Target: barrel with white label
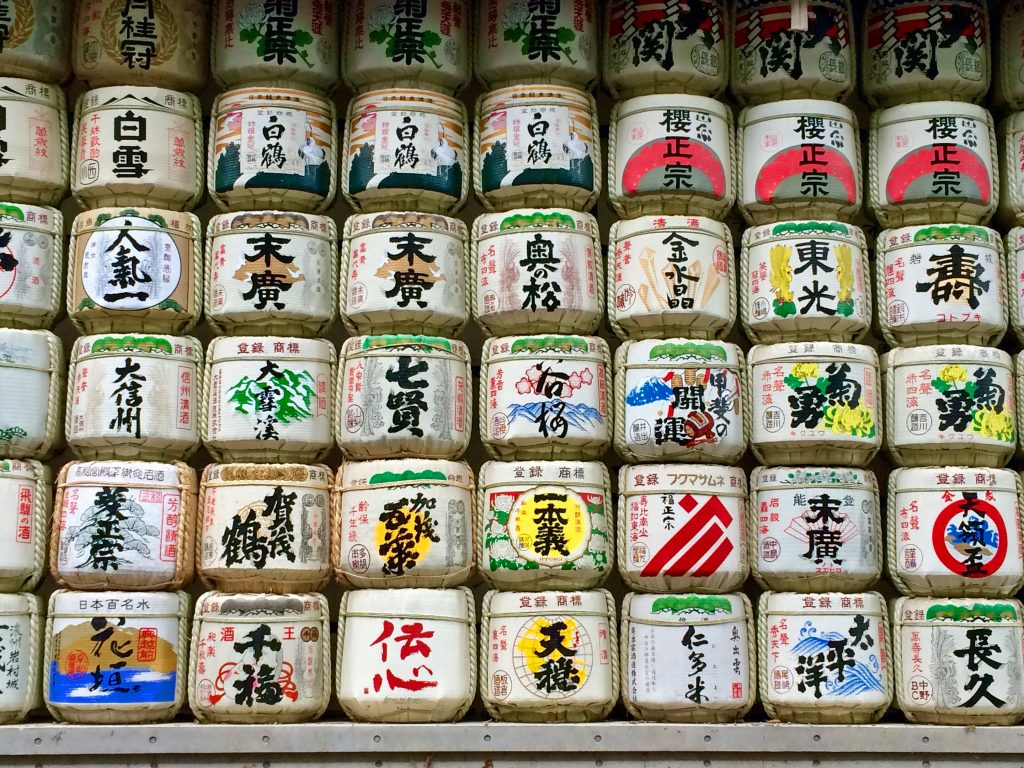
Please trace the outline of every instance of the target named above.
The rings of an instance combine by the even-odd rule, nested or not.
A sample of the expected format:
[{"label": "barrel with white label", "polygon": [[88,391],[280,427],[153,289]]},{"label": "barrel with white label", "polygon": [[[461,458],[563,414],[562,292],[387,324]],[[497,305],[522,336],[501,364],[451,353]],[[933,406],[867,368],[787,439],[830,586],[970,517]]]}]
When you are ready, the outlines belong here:
[{"label": "barrel with white label", "polygon": [[209,345],[204,380],[205,397],[201,407],[200,420],[204,444],[217,461],[302,462],[321,461],[333,445],[333,392],[335,373],[334,345],[326,339],[305,339],[294,337],[238,337],[216,337]]},{"label": "barrel with white label", "polygon": [[385,591],[356,590],[343,595],[340,609],[336,659],[337,695],[344,713],[353,721],[392,723],[434,723],[459,721],[465,716],[476,694],[478,651],[474,597],[467,587],[451,589],[389,589]]},{"label": "barrel with white label", "polygon": [[333,102],[319,95],[291,88],[260,86],[222,92],[213,102],[207,154],[207,190],[210,198],[224,211],[272,209],[322,213],[334,200],[337,183],[339,141],[335,106]]},{"label": "barrel with white label", "polygon": [[891,347],[962,342],[981,345],[996,345],[1006,331],[1008,307],[1004,292],[1006,284],[1002,239],[997,231],[986,227],[956,224],[942,224],[886,230],[879,234],[876,250],[876,287],[879,325],[884,339]]},{"label": "barrel with white label", "polygon": [[61,0],[21,0],[7,4],[4,22],[7,31],[0,55],[0,75],[18,77],[37,78],[48,83],[62,83],[68,78],[71,68],[69,58],[70,42],[71,4]]},{"label": "barrel with white label", "polygon": [[752,607],[748,598],[742,594],[709,595],[688,593],[659,595],[628,593],[623,598],[620,657],[623,701],[628,712],[637,720],[684,723],[713,723],[738,721],[752,708],[756,697],[756,646]]},{"label": "barrel with white label", "polygon": [[43,696],[47,709],[58,722],[108,725],[115,724],[167,722],[175,717],[185,701],[188,653],[189,595],[184,592],[140,592],[124,591],[88,592],[57,590],[51,596],[47,613],[43,662]]},{"label": "barrel with white label", "polygon": [[759,585],[769,590],[857,592],[873,587],[881,574],[883,555],[879,492],[875,473],[866,470],[836,467],[756,467],[751,474],[751,487],[747,519],[747,529],[751,550],[751,570]]},{"label": "barrel with white label", "polygon": [[710,98],[676,93],[631,98],[614,104],[609,128],[608,195],[611,206],[622,218],[653,214],[685,214],[721,219],[730,211],[736,198],[735,142],[732,111],[725,103]]},{"label": "barrel with white label", "polygon": [[726,342],[671,338],[626,341],[616,352],[614,445],[619,455],[629,463],[667,460],[707,463],[734,463],[747,450],[744,432],[745,412],[742,381],[744,366],[743,352],[736,345]]},{"label": "barrel with white label", "polygon": [[471,265],[468,227],[462,220],[436,214],[407,211],[387,211],[373,214],[356,214],[346,219],[341,254],[340,314],[346,329],[353,335],[411,332],[457,336],[469,318],[471,301],[469,279]]},{"label": "barrel with white label", "polygon": [[204,180],[203,116],[198,98],[192,94],[162,88],[138,86],[109,86],[84,92],[77,101],[74,118],[74,134],[72,138],[71,189],[76,200],[85,209],[112,206],[123,207],[140,205],[182,211],[191,210],[202,197]]},{"label": "barrel with white label", "polygon": [[[1024,223],[1024,112],[1015,112],[1008,115],[997,124],[998,156],[1000,163],[1000,184],[998,206],[996,218],[1000,225],[1010,227]],[[1024,40],[1024,30],[1021,38]]]},{"label": "barrel with white label", "polygon": [[605,7],[602,71],[604,83],[616,99],[658,93],[685,92],[717,97],[728,84],[730,48],[730,20],[726,0],[703,0],[699,2],[651,4],[638,0],[611,0]]},{"label": "barrel with white label", "polygon": [[620,675],[616,608],[611,594],[603,589],[579,592],[487,592],[483,599],[481,621],[479,691],[488,714],[496,720],[509,722],[546,723],[594,722],[606,718],[618,700]]},{"label": "barrel with white label", "polygon": [[0,203],[0,242],[7,243],[0,253],[0,324],[6,327],[33,329],[51,327],[65,301],[62,291],[64,276],[64,240],[63,217],[59,210],[49,207]]},{"label": "barrel with white label", "polygon": [[347,460],[415,457],[439,459],[459,459],[468,447],[472,420],[472,381],[469,350],[464,342],[440,337],[397,334],[393,335],[350,337],[342,346],[338,368],[335,432],[337,444]]},{"label": "barrel with white label", "polygon": [[472,284],[474,320],[489,336],[532,333],[595,333],[604,315],[604,264],[597,221],[592,215],[565,209],[517,209],[503,213],[482,214],[473,224],[472,256],[473,270]]},{"label": "barrel with white label", "polygon": [[267,594],[263,593],[231,593],[212,591],[198,597],[192,629],[188,692],[189,708],[200,722],[257,724],[310,722],[319,719],[325,711],[331,696],[330,624],[327,599],[320,593]]},{"label": "barrel with white label", "polygon": [[0,106],[3,116],[0,126],[0,199],[17,204],[24,203],[57,206],[64,197],[69,183],[69,151],[67,114],[64,92],[60,87],[31,80],[5,77],[0,79]]},{"label": "barrel with white label", "polygon": [[447,588],[467,583],[474,575],[474,474],[467,462],[405,458],[341,463],[333,490],[331,533],[331,560],[337,580],[348,588]]},{"label": "barrel with white label", "polygon": [[1024,273],[1024,227],[1015,227],[1007,233],[1005,241],[1005,265],[1004,274],[1006,282],[1005,289],[1005,295],[1008,306],[1009,324],[1018,341],[1024,343],[1024,281],[1020,280],[1019,276]]},{"label": "barrel with white label", "polygon": [[180,334],[189,333],[198,323],[202,307],[204,273],[202,261],[201,230],[199,219],[193,214],[153,208],[103,208],[80,213],[73,222],[69,248],[67,312],[77,329],[86,334],[135,331]]},{"label": "barrel with white label", "polygon": [[599,76],[600,20],[597,1],[593,0],[560,0],[556,2],[537,3],[518,0],[490,0],[479,5],[476,16],[475,45],[473,67],[476,78],[486,87],[492,88],[524,82],[557,83],[584,89],[591,89]]},{"label": "barrel with white label", "polygon": [[786,722],[821,724],[859,724],[876,722],[888,711],[893,695],[893,677],[888,640],[888,617],[885,599],[876,592],[846,594],[834,592],[823,593],[763,592],[760,598],[757,613],[759,696],[769,718]]},{"label": "barrel with white label", "polygon": [[0,411],[0,458],[14,458],[47,460],[61,446],[64,410],[63,405],[65,389],[65,365],[62,345],[58,337],[48,331],[0,329],[0,389],[4,394],[4,406]]},{"label": "barrel with white label", "polygon": [[452,94],[460,90],[471,78],[471,33],[475,4],[469,0],[422,0],[412,4],[398,0],[383,3],[376,0],[353,0],[344,5],[345,23],[343,38],[342,76],[349,87],[358,92],[374,87],[411,86]]},{"label": "barrel with white label", "polygon": [[717,465],[683,464],[646,464],[621,467],[619,471],[617,518],[617,557],[620,576],[628,587],[646,592],[683,592],[720,593],[741,589],[749,572],[745,523],[746,479],[743,469]]},{"label": "barrel with white label", "polygon": [[954,222],[965,224],[986,224],[994,213],[998,204],[999,174],[994,123],[990,112],[976,105],[949,101],[932,101],[906,104],[871,113],[868,167],[868,206],[883,227]]},{"label": "barrel with white label", "polygon": [[1024,635],[1021,603],[1014,599],[1001,599],[901,597],[895,600],[892,607],[896,704],[910,722],[962,726],[993,725],[1017,725],[1024,717],[1024,691],[1019,683]]},{"label": "barrel with white label", "polygon": [[475,196],[487,211],[502,211],[531,206],[568,208],[589,211],[600,197],[602,185],[602,153],[599,132],[600,123],[594,96],[575,88],[539,84],[528,81],[527,85],[515,85],[482,94],[476,104],[473,155],[473,179]]},{"label": "barrel with white label", "polygon": [[199,92],[206,84],[209,71],[209,4],[203,0],[146,0],[142,2],[124,2],[120,0],[83,0],[77,3],[72,31],[72,60],[75,76],[93,87],[112,85],[147,85]]},{"label": "barrel with white label", "polygon": [[731,65],[731,91],[740,102],[759,104],[790,98],[814,98],[840,102],[853,91],[857,83],[856,34],[850,0],[816,0],[812,2],[789,2],[785,0],[737,0],[734,4],[732,60]]},{"label": "barrel with white label", "polygon": [[784,219],[836,219],[848,222],[859,213],[862,202],[862,181],[859,131],[856,117],[848,107],[831,101],[803,99],[794,99],[748,107],[741,112],[738,119],[736,150],[739,178],[738,207],[749,224],[768,224]]},{"label": "barrel with white label", "polygon": [[83,590],[125,589],[138,590],[170,590],[188,587],[193,575],[193,553],[196,529],[197,483],[195,470],[180,462],[97,461],[67,463],[58,474],[53,526],[50,538],[50,573],[61,587]]},{"label": "barrel with white label", "polygon": [[995,105],[1012,110],[1024,109],[1024,50],[1020,44],[1024,39],[1024,2],[1020,0],[1009,0],[1001,4],[994,34],[997,44],[993,52],[993,87],[992,100]]},{"label": "barrel with white label", "polygon": [[1022,551],[1022,486],[1018,473],[1003,469],[976,469],[961,467],[896,468],[889,477],[888,496],[887,565],[893,583],[903,595],[930,597],[1011,597],[1024,585],[1024,555]]},{"label": "barrel with white label", "polygon": [[743,233],[740,268],[740,315],[745,333],[755,343],[774,343],[786,341],[822,341],[843,342],[858,341],[868,332],[872,321],[872,302],[868,251],[863,232],[859,227],[835,221],[785,221],[749,228]]},{"label": "barrel with white label", "polygon": [[225,88],[251,84],[279,83],[314,91],[327,92],[339,83],[339,28],[341,20],[335,3],[321,0],[290,0],[286,2],[241,2],[237,0],[217,0],[212,4],[211,71],[216,83]]},{"label": "barrel with white label", "polygon": [[202,406],[204,389],[202,385],[203,351],[200,342],[194,337],[133,334],[79,336],[72,349],[67,395],[65,432],[68,445],[78,459],[188,460],[200,445],[199,410]]},{"label": "barrel with white label", "polygon": [[997,349],[963,344],[951,344],[912,348],[899,348],[881,356],[881,370],[885,380],[886,410],[886,447],[893,460],[901,466],[929,466],[960,465],[970,467],[1004,467],[1016,450],[1017,434],[1013,364],[1010,354]]},{"label": "barrel with white label", "polygon": [[984,0],[946,0],[934,3],[921,3],[914,0],[870,0],[864,15],[864,35],[862,53],[862,84],[865,97],[872,106],[890,106],[906,102],[933,99],[950,99],[967,102],[979,102],[987,94],[992,77],[991,46],[988,5]]},{"label": "barrel with white label", "polygon": [[2,686],[0,697],[0,723],[19,723],[24,721],[31,711],[42,705],[41,681],[43,642],[43,632],[45,621],[44,607],[40,597],[28,593],[0,594],[0,682]]},{"label": "barrel with white label", "polygon": [[238,335],[264,333],[270,335],[320,337],[328,330],[336,317],[335,298],[338,270],[337,226],[331,217],[280,211],[249,211],[216,215],[210,218],[206,233],[205,254],[206,282],[205,319],[219,335]]},{"label": "barrel with white label", "polygon": [[488,461],[481,467],[476,505],[476,531],[479,538],[479,569],[486,581],[494,588],[532,591],[550,589],[589,589],[601,585],[612,572],[614,564],[614,525],[609,473],[601,462],[565,461],[530,461],[510,462]]},{"label": "barrel with white label", "polygon": [[353,99],[348,106],[342,151],[341,186],[346,202],[357,211],[368,212],[409,209],[450,215],[461,208],[468,196],[470,180],[470,145],[466,109],[462,102],[444,94],[415,88],[390,88],[367,92]]},{"label": "barrel with white label", "polygon": [[724,224],[706,217],[650,215],[617,221],[611,225],[608,250],[607,301],[609,324],[620,339],[664,338],[680,335],[696,339],[723,338],[730,333],[736,318],[736,271],[731,230]]},{"label": "barrel with white label", "polygon": [[488,454],[497,459],[599,459],[611,444],[611,368],[607,341],[598,337],[552,335],[491,338],[484,343],[481,359],[479,418],[480,437]]},{"label": "barrel with white label", "polygon": [[0,461],[0,508],[5,514],[0,520],[0,551],[0,592],[34,591],[43,577],[46,566],[46,533],[52,507],[52,475],[49,467],[36,461],[5,459]]},{"label": "barrel with white label", "polygon": [[204,583],[216,589],[271,593],[314,591],[326,587],[330,577],[329,548],[330,491],[334,473],[325,465],[273,464],[210,464],[204,468],[199,496],[198,546],[195,553],[196,571]]},{"label": "barrel with white label", "polygon": [[882,443],[882,407],[878,356],[873,348],[865,345],[822,342],[804,342],[751,347],[749,352],[745,388],[750,410],[748,432],[751,449],[758,460],[767,465],[798,464],[864,466],[874,458]]}]

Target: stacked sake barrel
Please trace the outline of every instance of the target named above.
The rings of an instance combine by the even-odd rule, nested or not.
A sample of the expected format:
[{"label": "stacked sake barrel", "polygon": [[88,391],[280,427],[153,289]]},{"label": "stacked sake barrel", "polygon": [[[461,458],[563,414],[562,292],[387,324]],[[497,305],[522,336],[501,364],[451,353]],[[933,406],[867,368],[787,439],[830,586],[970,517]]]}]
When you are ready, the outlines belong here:
[{"label": "stacked sake barrel", "polygon": [[337,696],[343,710],[352,720],[380,722],[441,722],[462,719],[476,696],[476,602],[466,585],[474,575],[473,511],[474,472],[462,457],[469,445],[472,421],[472,376],[468,346],[456,338],[469,319],[469,233],[465,222],[453,217],[469,197],[471,154],[466,108],[454,96],[470,79],[472,15],[466,2],[380,5],[362,0],[345,4],[343,76],[354,93],[346,115],[341,186],[348,204],[357,211],[345,222],[341,260],[340,316],[351,336],[343,344],[338,368],[336,436],[344,458],[334,485],[331,550],[334,575],[347,589],[339,612],[336,669]]},{"label": "stacked sake barrel", "polygon": [[0,421],[0,539],[3,543],[0,558],[0,688],[0,722],[20,722],[42,702],[44,603],[35,593],[46,570],[47,533],[52,507],[52,471],[44,462],[53,457],[63,442],[63,392],[66,369],[62,344],[51,330],[60,311],[64,256],[64,222],[57,206],[67,193],[69,152],[65,98],[59,84],[69,76],[68,15],[61,2],[46,3],[53,18],[52,33],[26,19],[23,11],[9,11],[9,33],[0,54],[0,202],[0,388],[3,392]]},{"label": "stacked sake barrel", "polygon": [[[892,603],[896,702],[910,721],[958,724],[1012,724],[1024,717],[1019,678],[1022,623],[1021,604],[1012,598],[1024,583],[1024,562],[1021,555],[1021,479],[1006,467],[1017,446],[1013,360],[997,346],[1007,329],[1008,305],[1019,318],[1020,279],[1015,254],[1008,265],[999,233],[987,226],[997,208],[999,177],[993,116],[981,106],[992,78],[992,44],[987,3],[965,1],[949,15],[909,2],[874,2],[867,12],[863,90],[873,106],[869,170],[869,203],[884,231],[877,236],[876,273],[879,329],[891,351],[882,356],[888,452],[896,466],[888,479],[887,562],[892,582],[903,596]],[[1022,106],[1019,78],[1019,3],[1005,7],[1004,72],[996,98],[1013,109]],[[1013,211],[1018,163],[1011,114],[1005,128],[1007,159],[1005,203]],[[917,42],[940,34],[950,41],[922,58],[915,55]],[[1007,251],[1013,254],[1019,232],[1009,234]]]}]

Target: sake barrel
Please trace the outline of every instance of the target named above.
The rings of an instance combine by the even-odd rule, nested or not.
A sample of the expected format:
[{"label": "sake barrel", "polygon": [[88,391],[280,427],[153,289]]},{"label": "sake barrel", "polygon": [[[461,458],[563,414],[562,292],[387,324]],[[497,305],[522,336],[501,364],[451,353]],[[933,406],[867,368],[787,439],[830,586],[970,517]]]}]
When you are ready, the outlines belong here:
[{"label": "sake barrel", "polygon": [[273,592],[307,591],[325,588],[330,576],[329,541],[330,490],[334,474],[325,465],[273,464],[210,464],[204,469],[200,491],[201,508],[199,542],[196,552],[196,570],[204,583],[216,589]]},{"label": "sake barrel", "polygon": [[669,92],[683,92],[716,97],[728,84],[730,22],[726,0],[704,0],[692,3],[670,3],[652,9],[639,0],[613,0],[606,5],[604,22],[605,40],[602,59],[603,82],[615,98]]},{"label": "sake barrel", "polygon": [[76,5],[73,33],[73,65],[75,77],[93,87],[127,85],[157,86],[188,91],[199,91],[206,85],[209,63],[209,4],[201,0],[146,0],[142,2],[124,2],[120,0],[83,0]]},{"label": "sake barrel", "polygon": [[718,465],[646,464],[621,467],[619,471],[617,518],[617,556],[620,575],[629,588],[651,592],[680,592],[721,593],[741,588],[749,573],[745,526],[746,478],[742,469]]},{"label": "sake barrel", "polygon": [[132,459],[154,461],[171,458],[185,461],[199,448],[200,432],[197,410],[203,403],[202,369],[203,353],[200,343],[193,337],[132,334],[82,336],[75,341],[72,351],[67,396],[66,439],[73,453],[80,459]]},{"label": "sake barrel", "polygon": [[604,264],[597,221],[592,215],[565,209],[517,209],[503,213],[485,213],[476,219],[473,226],[472,256],[474,265],[473,294],[473,317],[488,335],[532,333],[595,333],[604,315]]},{"label": "sake barrel", "polygon": [[491,586],[497,589],[535,591],[550,589],[589,589],[601,585],[614,570],[614,525],[609,476],[606,466],[599,462],[567,461],[536,461],[506,462],[490,461],[481,466],[476,509],[480,572]]},{"label": "sake barrel", "polygon": [[[1024,222],[1024,112],[1015,112],[1006,116],[999,124],[997,129],[1000,166],[1000,190],[997,217],[1000,223],[1010,227]],[[1024,31],[1022,31],[1022,40],[1024,40]]]},{"label": "sake barrel", "polygon": [[990,113],[976,105],[947,101],[931,101],[904,105],[876,111],[871,114],[868,166],[868,206],[883,227],[954,222],[965,224],[986,224],[996,210],[999,185],[994,124]]},{"label": "sake barrel", "polygon": [[340,302],[340,314],[347,330],[353,335],[395,333],[405,331],[457,335],[468,320],[471,302],[468,275],[470,268],[469,234],[466,224],[459,219],[428,213],[390,211],[373,214],[356,214],[346,220],[342,244]]},{"label": "sake barrel", "polygon": [[0,510],[5,511],[1,520],[0,540],[4,541],[0,570],[0,592],[34,591],[43,576],[46,565],[46,532],[52,506],[52,476],[49,468],[34,460],[0,459]]},{"label": "sake barrel", "polygon": [[742,380],[744,365],[743,353],[736,345],[726,342],[671,338],[628,341],[618,348],[615,359],[615,419],[614,440],[616,452],[629,463],[665,460],[706,463],[734,463],[746,450]]},{"label": "sake barrel", "polygon": [[874,458],[882,443],[882,408],[878,356],[873,348],[865,345],[817,342],[754,346],[749,352],[745,387],[749,405],[748,436],[751,449],[758,460],[768,465],[802,464],[864,466]]},{"label": "sake barrel", "polygon": [[59,586],[83,590],[169,590],[188,586],[193,577],[193,552],[196,528],[197,484],[195,470],[180,462],[97,461],[93,462],[70,462],[61,469],[57,479],[54,522],[50,538],[50,573]]},{"label": "sake barrel", "polygon": [[558,83],[588,90],[598,79],[600,21],[595,0],[567,0],[551,3],[525,3],[518,0],[491,0],[478,8],[473,68],[477,78],[484,86],[490,88],[522,82]]},{"label": "sake barrel", "polygon": [[763,592],[760,598],[757,613],[759,696],[769,718],[786,722],[822,724],[876,723],[889,708],[892,698],[893,679],[888,644],[888,616],[884,599],[876,592],[845,594],[831,592],[827,593]]},{"label": "sake barrel", "polygon": [[662,338],[678,335],[696,339],[721,338],[728,335],[736,319],[736,271],[731,230],[725,224],[704,217],[648,215],[614,222],[611,226],[608,250],[607,303],[609,324],[620,339]]},{"label": "sake barrel", "polygon": [[744,594],[709,595],[680,593],[665,595],[627,593],[623,599],[620,656],[623,701],[628,712],[637,720],[683,723],[709,723],[738,721],[752,708],[756,695],[756,650],[752,607]]},{"label": "sake barrel", "polygon": [[736,146],[739,179],[738,206],[748,224],[769,224],[784,219],[837,219],[847,222],[858,215],[862,202],[862,183],[859,129],[855,114],[847,107],[832,101],[805,99],[792,99],[745,108],[739,115]]},{"label": "sake barrel", "polygon": [[193,622],[188,695],[190,709],[200,722],[231,723],[292,723],[316,721],[325,711],[331,695],[330,627],[327,598],[318,593],[279,594],[208,592],[198,598]]},{"label": "sake barrel", "polygon": [[331,559],[336,578],[342,585],[352,588],[386,588],[403,587],[448,588],[468,582],[474,575],[474,474],[467,462],[406,458],[341,463],[333,490],[331,529]]},{"label": "sake barrel", "polygon": [[492,338],[485,341],[481,360],[479,418],[480,437],[486,451],[495,459],[599,459],[610,446],[612,410],[609,393],[612,385],[610,360],[607,342],[599,337],[540,335]]},{"label": "sake barrel", "polygon": [[486,210],[509,210],[528,206],[563,207],[584,211],[592,208],[601,195],[602,173],[598,114],[593,96],[574,88],[530,83],[506,87],[485,93],[476,102],[475,117],[473,179],[476,197]]},{"label": "sake barrel", "polygon": [[476,694],[478,656],[474,596],[467,587],[451,589],[390,589],[383,591],[358,590],[343,594],[340,612],[336,660],[338,701],[346,714],[352,721],[398,723],[430,723],[459,721],[465,716]]},{"label": "sake barrel", "polygon": [[618,698],[620,676],[615,605],[611,594],[603,589],[580,592],[549,591],[536,593],[489,591],[484,596],[482,605],[479,691],[487,712],[495,720],[513,722],[589,722],[601,720],[609,715]]},{"label": "sake barrel", "polygon": [[872,106],[890,106],[910,101],[941,99],[976,102],[984,98],[988,91],[992,73],[988,4],[982,0],[954,0],[925,5],[909,0],[870,0],[864,15],[864,43],[862,51],[863,89],[865,97]]},{"label": "sake barrel", "polygon": [[756,343],[774,343],[786,341],[820,341],[847,342],[860,340],[869,330],[872,320],[871,274],[864,234],[859,227],[835,221],[785,221],[748,228],[743,234],[741,252],[740,314],[745,334]]},{"label": "sake barrel", "polygon": [[183,211],[192,209],[202,197],[204,180],[202,111],[198,98],[191,94],[162,88],[138,86],[110,86],[83,92],[76,104],[72,142],[75,154],[71,164],[71,191],[81,207],[87,209],[109,206],[146,206]]},{"label": "sake barrel", "polygon": [[45,207],[8,203],[0,205],[0,241],[6,240],[6,245],[0,253],[0,323],[7,327],[20,328],[47,328],[52,325],[63,303],[62,291],[64,268],[63,217],[58,209]]},{"label": "sake barrel", "polygon": [[0,682],[3,686],[3,695],[0,699],[0,723],[22,723],[31,711],[41,706],[42,700],[40,680],[44,613],[41,597],[26,593],[0,594]]},{"label": "sake barrel", "polygon": [[57,206],[68,190],[69,173],[69,149],[66,105],[63,91],[57,86],[26,79],[3,77],[0,81],[0,199],[16,204],[24,203]]},{"label": "sake barrel", "polygon": [[347,85],[357,92],[370,87],[405,86],[434,89],[449,94],[457,92],[470,80],[471,38],[474,4],[466,0],[424,0],[414,3],[355,0],[347,4],[343,41],[342,74]]},{"label": "sake barrel", "polygon": [[0,56],[0,75],[18,77],[39,78],[44,81],[57,84],[65,81],[70,73],[69,48],[70,4],[60,0],[22,0],[9,3],[3,23],[6,29]]},{"label": "sake barrel", "polygon": [[878,484],[873,471],[838,467],[756,467],[751,474],[747,527],[753,576],[761,587],[769,590],[858,592],[869,588],[877,582],[882,570],[881,520]]},{"label": "sake barrel", "polygon": [[1024,274],[1024,227],[1016,227],[1007,233],[1005,243],[1005,253],[1006,263],[1004,271],[1006,282],[1005,288],[1010,327],[1016,335],[1018,341],[1024,342],[1024,281],[1020,281],[1020,275]]},{"label": "sake barrel", "polygon": [[854,51],[856,35],[850,1],[846,0],[821,0],[810,3],[792,3],[785,0],[735,0],[730,88],[735,97],[742,103],[766,103],[787,98],[811,98],[841,101],[854,90],[857,81]]},{"label": "sake barrel", "polygon": [[986,227],[956,224],[940,224],[897,228],[880,232],[876,247],[876,292],[878,296],[878,321],[883,338],[891,347],[963,342],[981,345],[996,345],[1007,329],[1008,304],[1005,294],[1006,281],[1002,239],[997,231]]},{"label": "sake barrel", "polygon": [[335,364],[333,343],[325,339],[305,339],[294,337],[273,337],[240,336],[214,338],[209,345],[204,390],[206,394],[200,415],[205,446],[216,461],[313,462],[322,460],[333,445],[333,407]]},{"label": "sake barrel", "polygon": [[681,94],[662,94],[632,98],[615,103],[609,128],[608,189],[609,203],[622,218],[646,215],[680,214],[721,219],[730,211],[736,198],[736,176],[732,111],[726,104],[711,98]]},{"label": "sake barrel", "polygon": [[993,103],[1014,110],[1024,109],[1024,51],[1021,47],[1021,43],[1024,39],[1024,3],[1019,0],[1010,0],[1002,4],[996,32],[997,46],[993,55]]},{"label": "sake barrel", "polygon": [[886,448],[895,462],[902,466],[933,466],[950,465],[1004,467],[1016,448],[1016,411],[1012,361],[1008,353],[998,349],[962,344],[895,349],[881,357],[881,368],[885,383],[886,405]]},{"label": "sake barrel", "polygon": [[892,582],[903,595],[928,597],[1010,597],[1024,585],[1024,558],[1021,539],[1022,489],[1020,475],[1010,470],[955,467],[927,467],[923,468],[897,468],[890,474],[887,498],[887,564]]},{"label": "sake barrel", "polygon": [[281,83],[324,92],[331,89],[339,82],[339,20],[335,3],[318,0],[294,0],[284,3],[244,3],[233,0],[216,0],[212,11],[211,70],[216,83],[225,88],[251,84]]},{"label": "sake barrel", "polygon": [[79,214],[73,222],[69,250],[67,308],[70,319],[82,333],[127,332],[136,331],[178,334],[189,333],[198,322],[201,313],[204,281],[200,223],[197,215],[153,208],[101,208]]},{"label": "sake barrel", "polygon": [[207,159],[207,190],[211,199],[223,210],[277,209],[321,213],[333,203],[337,181],[338,131],[334,104],[324,97],[295,89],[262,85],[223,92],[213,102]]},{"label": "sake barrel", "polygon": [[49,712],[58,722],[102,724],[153,723],[173,720],[185,701],[188,650],[189,596],[185,591],[144,593],[125,591],[85,592],[59,589],[50,596],[45,633],[43,698]]},{"label": "sake barrel", "polygon": [[49,331],[0,329],[0,391],[4,391],[4,406],[0,413],[0,458],[48,459],[62,444],[61,435],[64,413],[62,405],[65,386],[65,374],[63,348],[59,339]]},{"label": "sake barrel", "polygon": [[321,336],[331,327],[336,315],[334,300],[337,281],[337,229],[333,219],[327,216],[277,211],[251,211],[212,216],[206,232],[206,283],[205,318],[219,334],[234,335],[257,332],[275,335]]},{"label": "sake barrel", "polygon": [[472,417],[471,374],[469,350],[462,341],[428,336],[399,334],[380,336],[358,336],[347,339],[341,348],[336,403],[335,440],[347,460],[415,457],[437,459],[458,459],[468,447]]},{"label": "sake barrel", "polygon": [[465,203],[469,188],[469,165],[468,126],[464,104],[452,97],[430,91],[406,87],[369,91],[349,102],[343,148],[342,191],[347,203],[357,211],[371,212],[405,208],[450,215]]},{"label": "sake barrel", "polygon": [[938,597],[901,597],[893,602],[893,631],[896,704],[910,722],[949,725],[1015,725],[1024,717],[1024,695],[1017,681],[1022,664],[1021,647],[1024,640],[1020,601],[1013,599],[944,598]]}]

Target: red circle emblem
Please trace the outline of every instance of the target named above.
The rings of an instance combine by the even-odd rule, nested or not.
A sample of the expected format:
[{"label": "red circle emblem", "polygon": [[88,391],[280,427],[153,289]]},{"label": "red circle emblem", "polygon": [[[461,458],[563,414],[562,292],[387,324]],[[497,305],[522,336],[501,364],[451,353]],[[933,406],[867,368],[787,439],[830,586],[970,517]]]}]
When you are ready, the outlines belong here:
[{"label": "red circle emblem", "polygon": [[[991,503],[980,498],[972,499],[961,498],[952,502],[941,511],[935,520],[932,532],[932,546],[940,561],[949,571],[968,578],[983,578],[997,572],[1005,560],[1008,552],[1008,540],[1006,526],[1001,514]],[[995,529],[997,540],[994,547],[983,540],[974,545],[980,547],[983,554],[978,568],[972,571],[967,563],[957,557],[964,555],[956,547],[965,545],[963,541],[958,541],[955,535],[947,533],[947,528],[957,516],[962,520],[954,525],[958,532],[966,521],[976,521],[989,522]],[[983,524],[980,532],[984,534],[985,528]]]}]

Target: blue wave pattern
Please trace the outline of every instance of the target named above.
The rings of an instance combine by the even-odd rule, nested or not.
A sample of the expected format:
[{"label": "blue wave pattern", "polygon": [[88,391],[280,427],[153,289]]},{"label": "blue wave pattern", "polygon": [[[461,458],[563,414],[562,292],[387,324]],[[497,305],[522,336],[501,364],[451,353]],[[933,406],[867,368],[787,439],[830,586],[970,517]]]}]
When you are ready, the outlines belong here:
[{"label": "blue wave pattern", "polygon": [[95,692],[89,690],[94,684],[94,676],[90,673],[72,678],[59,672],[58,661],[52,661],[50,671],[50,700],[56,703],[80,704],[131,703],[166,703],[175,701],[176,671],[162,674],[143,668],[126,668],[121,671],[121,683],[116,687],[127,688],[128,692],[117,691],[109,684],[111,669],[102,668],[103,682]]},{"label": "blue wave pattern", "polygon": [[[884,693],[884,687],[880,676],[881,668],[879,657],[872,652],[864,659],[855,659],[854,664],[845,668],[842,681],[838,681],[838,673],[833,673],[822,685],[822,695],[841,697],[862,695],[868,693]],[[811,657],[819,655],[827,656],[830,649],[829,641],[850,641],[848,636],[835,631],[821,632],[808,621],[800,630],[801,638],[792,648],[792,652],[797,655]]]}]

